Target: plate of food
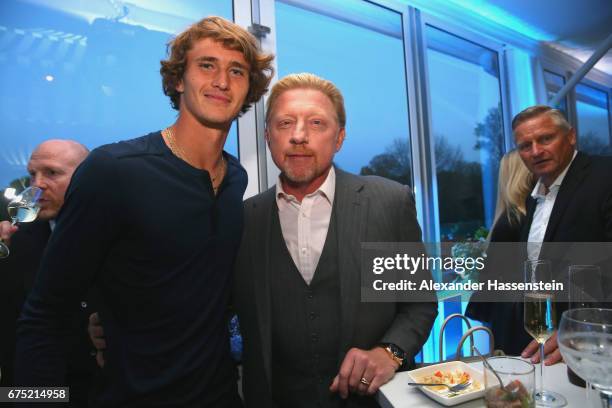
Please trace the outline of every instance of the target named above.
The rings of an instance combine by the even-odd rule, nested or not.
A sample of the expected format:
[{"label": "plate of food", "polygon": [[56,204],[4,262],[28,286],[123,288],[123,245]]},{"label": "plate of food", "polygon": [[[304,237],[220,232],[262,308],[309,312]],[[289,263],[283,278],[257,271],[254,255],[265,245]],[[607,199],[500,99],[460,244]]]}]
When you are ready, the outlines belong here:
[{"label": "plate of food", "polygon": [[427,396],[445,406],[452,406],[484,396],[485,390],[483,373],[463,362],[459,361],[453,361],[425,367],[407,372],[412,382],[418,383],[439,384],[446,384],[452,387],[461,383],[460,390],[452,391],[447,387],[442,385],[434,386],[418,386]]}]

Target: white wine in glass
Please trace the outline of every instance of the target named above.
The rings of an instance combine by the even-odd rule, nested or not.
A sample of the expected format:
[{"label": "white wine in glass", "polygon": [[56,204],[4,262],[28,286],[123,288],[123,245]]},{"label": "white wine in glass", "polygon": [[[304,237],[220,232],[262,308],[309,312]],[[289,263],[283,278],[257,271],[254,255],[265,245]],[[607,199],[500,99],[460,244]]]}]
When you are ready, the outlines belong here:
[{"label": "white wine in glass", "polygon": [[[560,394],[544,389],[543,381],[544,351],[544,344],[554,333],[556,326],[556,312],[553,294],[544,290],[530,290],[525,292],[524,299],[524,329],[539,343],[540,359],[539,369],[540,375],[539,388],[536,392],[535,397],[536,405],[548,407],[562,407],[568,404],[566,399]],[[535,284],[550,283],[552,280],[551,263],[547,260],[527,260],[524,265],[524,279],[525,283],[534,285]]]},{"label": "white wine in glass", "polygon": [[[42,194],[42,190],[37,187],[33,186],[25,189],[20,193],[14,196],[9,203],[7,207],[8,212],[12,225],[16,225],[18,223],[25,223],[34,221],[37,217],[40,208],[39,204],[39,200]],[[9,256],[10,251],[7,245],[0,240],[0,258],[5,258]]]},{"label": "white wine in glass", "polygon": [[11,218],[13,224],[20,223],[25,223],[34,221],[37,217],[40,208],[37,206],[30,206],[21,202],[10,202],[7,208],[9,217]]},{"label": "white wine in glass", "polygon": [[555,303],[553,301],[552,295],[544,293],[527,293],[524,297],[524,326],[527,332],[540,344],[544,344],[553,334],[555,329],[556,313]]}]

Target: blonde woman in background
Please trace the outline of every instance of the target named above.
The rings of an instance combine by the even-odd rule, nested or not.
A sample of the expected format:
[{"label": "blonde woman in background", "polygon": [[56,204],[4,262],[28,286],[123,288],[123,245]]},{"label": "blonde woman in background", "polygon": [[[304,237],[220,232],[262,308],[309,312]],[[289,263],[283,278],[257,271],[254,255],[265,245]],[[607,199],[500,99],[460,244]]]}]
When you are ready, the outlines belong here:
[{"label": "blonde woman in background", "polygon": [[534,176],[529,171],[521,159],[517,150],[512,150],[503,156],[500,162],[500,166],[498,180],[498,190],[494,225],[489,235],[490,242],[519,242],[520,229],[526,213],[525,205],[527,196],[532,192],[536,181]]},{"label": "blonde woman in background", "polygon": [[[526,199],[535,186],[536,179],[524,164],[519,155],[517,150],[512,150],[504,155],[501,160],[498,178],[498,191],[494,224],[488,236],[489,242],[519,242],[521,229],[526,213]],[[495,348],[503,350],[508,355],[519,355],[531,339],[522,327],[512,327],[508,324],[509,320],[503,317],[515,314],[516,303],[501,302],[497,303],[486,303],[478,301],[477,292],[472,298],[465,313],[469,317],[482,322],[491,328],[495,337]],[[495,254],[494,248],[490,247],[487,253],[487,259],[486,266],[481,275],[480,279],[481,283],[489,278],[494,279],[502,274],[501,268],[516,268],[516,265],[510,265]]]}]

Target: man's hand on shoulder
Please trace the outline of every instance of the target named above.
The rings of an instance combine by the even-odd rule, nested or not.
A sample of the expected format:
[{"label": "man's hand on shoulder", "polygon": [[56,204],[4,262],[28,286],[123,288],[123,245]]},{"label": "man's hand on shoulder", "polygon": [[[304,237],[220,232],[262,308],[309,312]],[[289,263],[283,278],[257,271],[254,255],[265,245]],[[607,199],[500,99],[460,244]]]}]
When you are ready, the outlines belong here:
[{"label": "man's hand on shoulder", "polygon": [[17,231],[18,231],[18,227],[17,226],[13,226],[9,221],[3,221],[1,222],[0,223],[0,239],[8,246],[10,246],[10,240],[13,234]]},{"label": "man's hand on shoulder", "polygon": [[381,347],[376,347],[370,350],[366,350],[355,348],[350,349],[346,355],[340,367],[339,372],[334,379],[330,387],[331,392],[339,392],[340,396],[346,399],[350,392],[362,395],[372,395],[376,393],[381,386],[391,380],[399,367],[399,364],[391,358],[386,350]]},{"label": "man's hand on shoulder", "polygon": [[106,344],[104,336],[104,331],[100,321],[98,313],[94,313],[89,316],[88,332],[92,343],[97,350],[96,357],[96,361],[99,367],[103,368],[105,363],[102,351],[106,349]]}]

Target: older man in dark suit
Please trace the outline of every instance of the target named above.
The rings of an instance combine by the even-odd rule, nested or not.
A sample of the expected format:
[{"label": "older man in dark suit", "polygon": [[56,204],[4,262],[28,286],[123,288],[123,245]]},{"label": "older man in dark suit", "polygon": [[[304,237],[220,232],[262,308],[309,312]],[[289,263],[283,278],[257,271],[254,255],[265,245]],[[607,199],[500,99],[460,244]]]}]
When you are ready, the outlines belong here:
[{"label": "older man in dark suit", "polygon": [[[0,298],[3,302],[0,312],[0,326],[3,334],[0,338],[0,367],[2,371],[1,386],[13,386],[13,364],[15,348],[16,322],[25,300],[33,285],[40,262],[55,223],[56,218],[64,202],[64,196],[74,171],[88,154],[87,148],[80,143],[70,140],[49,140],[40,144],[33,152],[27,166],[32,185],[39,187],[43,191],[40,201],[40,210],[36,221],[15,227],[6,221],[0,222],[0,236],[10,247],[11,252],[8,258],[0,259]],[[86,406],[89,383],[95,368],[95,362],[90,352],[93,348],[89,342],[86,329],[89,312],[89,299],[82,299],[74,304],[74,308],[81,310],[80,320],[73,323],[79,327],[80,335],[74,338],[68,346],[71,350],[68,373],[68,383],[71,388],[71,406],[78,407]]]},{"label": "older man in dark suit", "polygon": [[[521,241],[532,243],[563,242],[612,242],[612,158],[592,156],[576,151],[576,133],[566,120],[561,112],[546,106],[541,105],[528,108],[517,115],[513,120],[512,126],[518,151],[522,159],[531,172],[538,177],[538,181],[531,195],[527,201],[527,213],[521,234]],[[555,333],[545,344],[546,364],[552,364],[561,360]],[[529,259],[549,258],[552,254],[544,247],[540,253],[540,246],[529,244],[527,250]],[[534,340],[523,350],[522,357],[532,357],[532,362],[539,362],[538,345]],[[522,315],[515,318],[522,319]]]},{"label": "older man in dark suit", "polygon": [[342,95],[332,83],[310,74],[295,74],[284,78],[274,86],[268,101],[266,138],[274,161],[281,171],[277,186],[245,202],[245,230],[236,268],[235,298],[244,338],[244,371],[243,388],[246,405],[254,407],[377,406],[372,396],[402,365],[410,363],[427,338],[437,312],[436,303],[360,303],[360,242],[420,242],[421,236],[412,195],[408,187],[377,177],[359,177],[344,172],[332,165],[333,156],[341,148],[345,135],[345,114]]}]

